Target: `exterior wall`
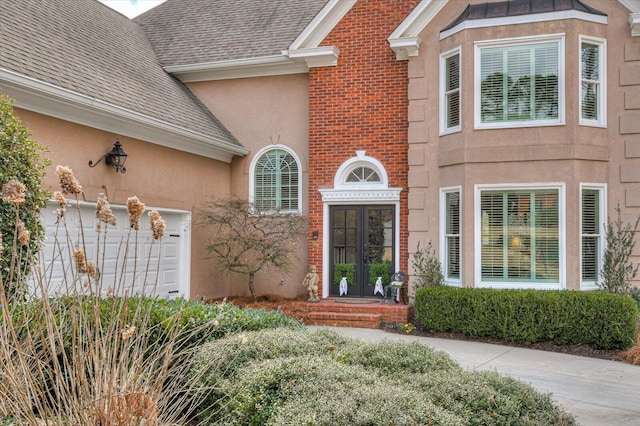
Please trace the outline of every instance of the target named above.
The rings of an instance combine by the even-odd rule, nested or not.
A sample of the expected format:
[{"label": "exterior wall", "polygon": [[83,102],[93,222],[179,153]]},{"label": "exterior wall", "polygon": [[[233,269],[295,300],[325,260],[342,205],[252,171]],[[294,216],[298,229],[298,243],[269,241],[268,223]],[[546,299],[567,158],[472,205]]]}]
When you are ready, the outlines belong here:
[{"label": "exterior wall", "polygon": [[[414,0],[397,0],[392,2],[377,0],[359,0],[322,42],[322,46],[336,46],[340,52],[337,66],[309,69],[309,198],[310,230],[323,230],[323,202],[319,190],[333,188],[334,178],[340,165],[356,155],[356,151],[365,150],[367,156],[375,158],[382,163],[389,176],[389,188],[407,188],[407,62],[397,60],[386,39],[418,2]],[[404,189],[400,196],[400,261],[399,268],[407,271],[407,193]],[[321,231],[318,239],[309,246],[309,263],[320,266],[328,262],[323,256],[323,247],[325,236]]]},{"label": "exterior wall", "polygon": [[[208,195],[224,195],[230,193],[243,197],[249,197],[250,165],[255,156],[261,149],[270,145],[281,144],[294,151],[301,163],[302,175],[302,198],[303,214],[307,214],[308,196],[308,76],[304,74],[189,83],[188,86],[194,93],[250,152],[247,157],[235,157],[231,167],[231,185],[224,193],[211,191]],[[293,297],[306,292],[302,282],[307,271],[307,240],[299,242],[299,255],[294,268],[290,273],[263,272],[256,277],[256,289],[259,294],[275,293],[287,297]],[[224,278],[234,284],[231,294],[247,292],[246,280],[230,275]],[[285,284],[281,285],[283,279]]]},{"label": "exterior wall", "polygon": [[[84,201],[95,201],[99,193],[106,192],[111,204],[126,204],[127,198],[136,195],[146,206],[191,211],[198,206],[212,193],[224,193],[230,190],[230,164],[190,154],[141,141],[124,137],[119,138],[128,157],[125,174],[117,173],[102,163],[91,169],[87,164],[91,160],[95,162],[105,153],[111,150],[118,135],[16,108],[17,114],[32,133],[32,139],[51,150],[45,155],[52,160],[52,166],[48,167],[44,187],[52,191],[60,189],[55,171],[57,165],[70,166],[84,189]],[[205,259],[204,242],[196,229],[192,228],[191,265],[191,297],[195,299],[227,296],[234,289],[225,282],[215,279],[216,275],[211,269],[210,262]]]},{"label": "exterior wall", "polygon": [[[440,40],[439,32],[463,12],[466,3],[450,1],[419,36],[424,40],[418,56],[409,60],[409,166],[409,251],[413,252],[418,242],[432,241],[437,248],[439,240],[439,188],[461,185],[462,195],[462,286],[474,286],[474,187],[479,184],[564,183],[566,191],[566,288],[576,289],[580,288],[580,197],[580,183],[607,183],[608,216],[613,217],[619,201],[628,222],[640,215],[640,146],[639,105],[631,100],[640,83],[640,41],[632,39],[627,21],[630,12],[615,0],[585,2],[608,14],[608,24],[598,24],[575,19],[472,29],[467,29]],[[474,41],[499,39],[560,33],[565,35],[565,124],[556,126],[474,130]],[[603,128],[579,125],[578,109],[579,87],[579,35],[593,36],[607,39],[607,126]],[[440,54],[461,46],[461,132],[439,136],[439,70]]]}]

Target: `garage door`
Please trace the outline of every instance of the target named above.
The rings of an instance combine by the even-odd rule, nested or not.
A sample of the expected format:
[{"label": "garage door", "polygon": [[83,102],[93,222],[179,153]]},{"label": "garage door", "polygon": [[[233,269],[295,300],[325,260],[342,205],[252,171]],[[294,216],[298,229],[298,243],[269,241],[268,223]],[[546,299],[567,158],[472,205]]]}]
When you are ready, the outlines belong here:
[{"label": "garage door", "polygon": [[[163,298],[189,297],[190,237],[190,212],[156,208],[147,208],[140,221],[140,231],[130,231],[128,214],[125,206],[111,205],[112,210],[117,219],[117,226],[108,225],[105,240],[104,223],[100,236],[96,230],[98,221],[95,217],[95,204],[82,202],[80,206],[80,215],[75,207],[70,207],[65,215],[66,230],[63,223],[57,224],[56,204],[51,202],[43,213],[43,224],[47,233],[41,260],[50,292],[60,293],[65,291],[65,286],[70,285],[73,270],[72,253],[74,248],[84,246],[88,260],[92,260],[99,266],[103,292],[110,288],[128,292],[128,294],[152,294]],[[158,210],[166,224],[163,240],[153,240],[147,213],[152,210]]]}]

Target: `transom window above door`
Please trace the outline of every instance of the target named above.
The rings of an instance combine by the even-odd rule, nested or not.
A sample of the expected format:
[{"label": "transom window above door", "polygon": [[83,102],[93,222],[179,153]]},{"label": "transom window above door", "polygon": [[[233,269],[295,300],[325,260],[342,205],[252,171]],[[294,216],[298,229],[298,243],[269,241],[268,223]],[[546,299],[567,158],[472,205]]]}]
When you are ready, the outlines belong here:
[{"label": "transom window above door", "polygon": [[381,182],[381,179],[379,175],[375,170],[370,167],[366,166],[359,166],[351,170],[346,179],[346,183],[360,183],[364,182],[377,183]]}]

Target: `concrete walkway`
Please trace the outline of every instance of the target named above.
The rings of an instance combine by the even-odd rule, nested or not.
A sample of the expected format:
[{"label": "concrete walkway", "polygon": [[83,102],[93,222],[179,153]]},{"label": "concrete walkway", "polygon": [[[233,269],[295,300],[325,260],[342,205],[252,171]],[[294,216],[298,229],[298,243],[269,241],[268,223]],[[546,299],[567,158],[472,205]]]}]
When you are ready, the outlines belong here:
[{"label": "concrete walkway", "polygon": [[640,425],[640,367],[619,362],[499,345],[468,341],[463,341],[387,333],[381,330],[337,327],[331,329],[344,335],[368,341],[393,340],[420,341],[436,349],[446,352],[464,368],[471,370],[493,370],[505,375],[511,376],[531,385],[539,391],[551,393],[554,400],[575,417],[580,424],[586,426],[596,426],[613,425],[617,426]]}]

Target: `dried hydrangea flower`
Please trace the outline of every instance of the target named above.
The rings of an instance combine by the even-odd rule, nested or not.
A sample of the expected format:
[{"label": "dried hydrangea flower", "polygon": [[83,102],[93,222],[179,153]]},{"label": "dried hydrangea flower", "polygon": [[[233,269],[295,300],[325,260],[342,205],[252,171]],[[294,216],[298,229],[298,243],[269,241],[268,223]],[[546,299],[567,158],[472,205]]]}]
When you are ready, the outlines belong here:
[{"label": "dried hydrangea flower", "polygon": [[25,185],[14,178],[3,185],[2,190],[1,198],[5,201],[9,203],[17,204],[21,204],[25,202]]},{"label": "dried hydrangea flower", "polygon": [[158,211],[152,210],[149,214],[151,230],[152,230],[154,241],[162,238],[164,234],[165,225],[165,221],[161,217]]},{"label": "dried hydrangea flower", "polygon": [[57,213],[58,217],[63,217],[66,212],[67,206],[68,206],[68,202],[66,198],[64,197],[63,193],[59,191],[55,191],[54,194],[54,198],[59,207],[57,210]]},{"label": "dried hydrangea flower", "polygon": [[75,249],[73,255],[76,265],[76,269],[81,273],[85,273],[87,270],[86,258],[84,250],[79,249]]},{"label": "dried hydrangea flower", "polygon": [[135,326],[125,325],[125,329],[122,330],[122,338],[125,339],[125,340],[131,338],[134,333],[136,329],[136,327]]},{"label": "dried hydrangea flower", "polygon": [[91,277],[95,279],[99,278],[99,272],[96,263],[93,261],[87,261],[86,271],[82,271],[80,272],[86,273]]},{"label": "dried hydrangea flower", "polygon": [[77,195],[82,193],[82,188],[79,182],[75,177],[72,169],[66,166],[60,166],[60,165],[56,167],[56,173],[58,177],[61,189],[63,193]]},{"label": "dried hydrangea flower", "polygon": [[145,209],[145,205],[138,200],[137,196],[133,196],[128,198],[127,203],[127,209],[129,214],[130,222],[130,227],[135,229],[136,231],[139,230],[139,221]]},{"label": "dried hydrangea flower", "polygon": [[18,240],[22,246],[28,246],[30,237],[30,232],[22,221],[17,222]]},{"label": "dried hydrangea flower", "polygon": [[98,218],[99,222],[116,226],[117,218],[113,214],[106,196],[104,193],[99,193],[96,206],[96,217]]}]

